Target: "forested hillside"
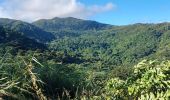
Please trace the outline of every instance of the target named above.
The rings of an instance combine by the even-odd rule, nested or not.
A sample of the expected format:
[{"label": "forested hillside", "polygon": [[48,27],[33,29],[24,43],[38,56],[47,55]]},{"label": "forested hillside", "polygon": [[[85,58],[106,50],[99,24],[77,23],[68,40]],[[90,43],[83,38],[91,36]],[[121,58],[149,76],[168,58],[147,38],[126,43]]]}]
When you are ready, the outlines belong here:
[{"label": "forested hillside", "polygon": [[67,30],[75,30],[79,31],[88,30],[100,30],[111,27],[111,25],[105,24],[100,23],[95,21],[85,20],[75,18],[71,17],[65,18],[61,18],[55,17],[57,18],[49,19],[43,19],[33,22],[34,25],[41,28],[42,29],[46,30],[47,31],[52,31]]},{"label": "forested hillside", "polygon": [[42,19],[31,24],[17,20],[7,19],[0,19],[0,52],[1,56],[0,63],[0,97],[7,99],[38,99],[42,100],[53,99],[58,99],[67,100],[71,99],[80,100],[78,99],[87,100],[110,100],[114,99],[119,100],[146,99],[150,98],[153,99],[168,99],[170,95],[169,92],[170,87],[169,76],[170,66],[169,68],[170,52],[170,23],[150,24],[137,24],[122,26],[117,26],[99,23],[98,22],[79,19],[68,17],[70,18],[64,18]]},{"label": "forested hillside", "polygon": [[60,39],[55,40],[50,43],[50,48],[53,50],[61,51],[65,51],[69,53],[80,54],[81,54],[84,59],[89,58],[98,60],[102,61],[103,64],[115,66],[120,65],[124,65],[126,66],[130,64],[132,65],[141,60],[145,58],[155,58],[160,59],[168,57],[163,53],[168,53],[169,48],[168,44],[169,40],[168,36],[169,32],[169,24],[167,23],[163,23],[161,24],[139,24],[124,26],[114,27],[110,29],[105,30],[93,31],[90,32],[82,35],[78,37],[67,37]]},{"label": "forested hillside", "polygon": [[3,54],[4,53],[8,51],[9,51],[10,48],[12,52],[13,51],[16,52],[20,50],[26,51],[29,50],[35,50],[40,49],[44,50],[48,48],[43,44],[39,43],[32,39],[25,37],[22,33],[8,29],[1,27],[0,28],[0,46],[1,54],[3,50]]},{"label": "forested hillside", "polygon": [[22,21],[10,19],[2,18],[0,20],[0,25],[4,27],[12,30],[17,31],[30,38],[35,40],[39,42],[43,42],[44,43],[52,40],[53,38],[54,40],[54,36],[50,33],[43,30],[33,25]]},{"label": "forested hillside", "polygon": [[57,37],[60,38],[67,36],[70,37],[76,37],[82,35],[80,34],[91,33],[91,31],[107,29],[112,27],[112,25],[104,24],[96,22],[97,21],[84,20],[71,17],[65,18],[61,18],[55,17],[57,18],[49,19],[43,19],[33,22],[33,26],[34,25],[46,31],[51,32]]}]

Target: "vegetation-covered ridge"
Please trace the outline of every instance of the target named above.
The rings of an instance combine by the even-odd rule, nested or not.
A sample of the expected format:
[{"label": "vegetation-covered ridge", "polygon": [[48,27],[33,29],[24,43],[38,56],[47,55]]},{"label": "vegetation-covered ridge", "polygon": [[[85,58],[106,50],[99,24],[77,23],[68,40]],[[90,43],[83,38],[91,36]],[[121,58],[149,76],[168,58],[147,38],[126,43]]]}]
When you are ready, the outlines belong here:
[{"label": "vegetation-covered ridge", "polygon": [[47,31],[51,31],[66,30],[66,29],[69,30],[77,30],[81,31],[86,30],[100,30],[108,28],[112,26],[113,25],[104,24],[94,21],[88,20],[84,20],[71,17],[64,18],[60,18],[56,17],[52,19],[43,19],[33,22],[34,25],[41,28],[42,29],[46,30]]},{"label": "vegetation-covered ridge", "polygon": [[5,28],[1,27],[0,28],[0,47],[1,53],[3,52],[7,52],[9,48],[10,50],[10,48],[13,49],[16,53],[19,50],[35,50],[40,49],[44,50],[42,49],[47,49],[47,47],[45,45],[35,41],[35,40],[29,38],[23,35],[22,33]]},{"label": "vegetation-covered ridge", "polygon": [[39,42],[43,42],[44,43],[52,40],[53,38],[54,40],[54,36],[50,33],[43,30],[31,24],[18,20],[4,18],[0,18],[0,26],[2,26],[8,29],[9,29],[20,32],[21,33],[25,36],[35,40]]}]

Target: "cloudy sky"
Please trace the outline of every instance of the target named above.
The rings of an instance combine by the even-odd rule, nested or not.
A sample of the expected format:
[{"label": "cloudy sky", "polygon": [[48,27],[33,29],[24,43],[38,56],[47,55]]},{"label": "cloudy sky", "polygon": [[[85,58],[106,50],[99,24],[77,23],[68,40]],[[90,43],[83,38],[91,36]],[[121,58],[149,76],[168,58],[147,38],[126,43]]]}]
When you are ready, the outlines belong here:
[{"label": "cloudy sky", "polygon": [[47,19],[55,17],[74,17],[78,18],[95,20],[100,22],[118,25],[122,25],[135,23],[142,22],[144,23],[148,22],[152,22],[156,23],[159,22],[170,21],[170,0],[0,0],[0,17],[3,18],[9,18],[22,20],[30,22],[40,19]]}]

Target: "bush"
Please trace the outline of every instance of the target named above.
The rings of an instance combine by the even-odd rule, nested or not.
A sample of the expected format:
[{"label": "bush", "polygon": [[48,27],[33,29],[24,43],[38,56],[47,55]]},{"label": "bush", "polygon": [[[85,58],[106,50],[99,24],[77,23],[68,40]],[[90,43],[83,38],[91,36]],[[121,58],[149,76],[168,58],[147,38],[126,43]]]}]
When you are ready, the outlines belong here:
[{"label": "bush", "polygon": [[137,64],[134,68],[134,70],[133,75],[126,80],[124,81],[117,78],[111,79],[107,82],[105,89],[105,97],[107,97],[117,99],[143,99],[147,100],[149,99],[153,100],[162,99],[169,99],[170,97],[170,61],[165,61],[161,62],[155,61],[149,61],[143,60],[143,61]]}]

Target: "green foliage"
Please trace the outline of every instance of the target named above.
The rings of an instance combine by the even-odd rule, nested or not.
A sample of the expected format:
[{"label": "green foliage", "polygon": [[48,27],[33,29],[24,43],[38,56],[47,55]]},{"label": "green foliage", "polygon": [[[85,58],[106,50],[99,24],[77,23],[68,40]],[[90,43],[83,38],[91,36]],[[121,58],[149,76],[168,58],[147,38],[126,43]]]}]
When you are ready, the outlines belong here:
[{"label": "green foliage", "polygon": [[[36,92],[34,86],[36,84],[39,84],[41,83],[41,81],[37,79],[37,75],[36,74],[32,72],[32,69],[33,65],[28,65],[31,64],[34,62],[37,63],[36,61],[31,58],[30,58],[24,59],[24,58],[20,56],[16,57],[8,53],[7,53],[1,58],[0,65],[0,78],[1,76],[0,83],[0,94],[2,98],[9,99],[19,99],[26,100],[26,98],[37,98],[38,94],[36,94],[37,90]],[[33,82],[29,80],[34,80],[37,82],[33,84]],[[28,69],[31,72],[30,74],[28,71]],[[28,63],[27,60],[27,59],[28,59]],[[37,86],[38,89],[38,85]],[[33,76],[35,77],[32,77]]]},{"label": "green foliage", "polygon": [[[76,37],[66,37],[59,39],[57,39],[49,44],[50,49],[58,51],[66,51],[70,53],[77,54],[81,55],[83,59],[89,60],[88,59],[90,58],[94,62],[99,60],[106,64],[105,66],[109,65],[122,66],[130,66],[135,64],[142,59],[147,58],[152,58],[157,57],[157,52],[159,52],[160,44],[163,44],[162,40],[167,40],[164,35],[169,30],[156,29],[158,25],[148,24],[136,24],[134,25],[116,27],[113,27],[112,29],[93,31],[86,31],[86,33]],[[163,58],[163,54],[158,57]],[[163,23],[162,27],[165,27]],[[163,53],[167,53],[165,52],[163,51]]]},{"label": "green foliage", "polygon": [[111,79],[107,82],[107,84],[105,88],[106,93],[105,96],[114,99],[139,99],[144,100],[149,99],[153,100],[160,99],[166,99],[168,100],[170,97],[170,76],[169,71],[170,73],[170,61],[165,61],[161,62],[155,61],[148,61],[144,60],[136,65],[134,68],[133,76],[129,77],[128,79],[124,81],[117,78]]}]

